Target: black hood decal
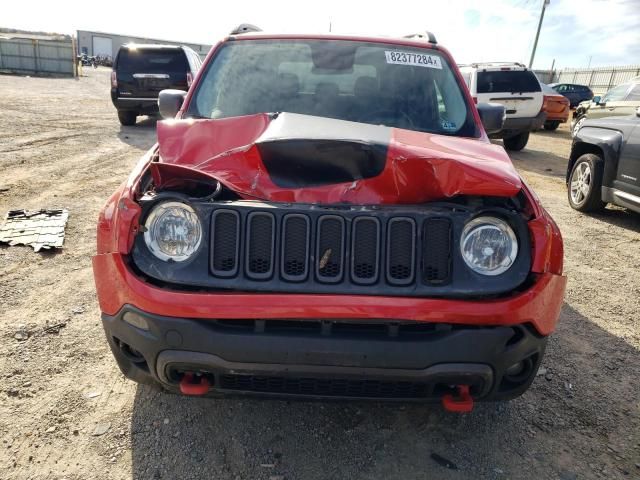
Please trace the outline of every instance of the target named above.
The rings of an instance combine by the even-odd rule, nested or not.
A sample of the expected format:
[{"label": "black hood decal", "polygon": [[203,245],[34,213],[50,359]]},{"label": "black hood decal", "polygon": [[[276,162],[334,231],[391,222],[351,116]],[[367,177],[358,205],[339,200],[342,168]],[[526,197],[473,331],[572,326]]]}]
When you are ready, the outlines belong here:
[{"label": "black hood decal", "polygon": [[288,113],[282,113],[272,120],[265,132],[255,142],[264,165],[273,183],[282,188],[299,188],[349,182],[379,176],[385,167],[391,134],[391,129],[387,127]]}]

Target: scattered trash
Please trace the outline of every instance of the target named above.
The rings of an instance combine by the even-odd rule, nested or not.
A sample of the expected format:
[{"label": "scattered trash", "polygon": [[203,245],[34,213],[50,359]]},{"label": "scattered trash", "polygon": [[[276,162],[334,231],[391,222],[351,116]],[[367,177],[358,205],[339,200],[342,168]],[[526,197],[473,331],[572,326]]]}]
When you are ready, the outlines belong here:
[{"label": "scattered trash", "polygon": [[49,325],[45,325],[44,329],[42,330],[46,333],[54,334],[58,334],[62,328],[66,327],[66,323],[67,322],[63,321],[55,324]]},{"label": "scattered trash", "polygon": [[14,338],[19,341],[24,341],[28,339],[28,334],[27,332],[19,331],[14,334]]},{"label": "scattered trash", "polygon": [[51,433],[55,432],[56,428],[57,427],[53,426],[47,429],[45,433]]},{"label": "scattered trash", "polygon": [[540,366],[536,375],[538,376],[542,376],[546,375],[548,369],[542,366],[541,367]]},{"label": "scattered trash", "polygon": [[81,314],[85,312],[85,308],[83,306],[79,306],[72,309],[72,313],[78,315],[76,314]]},{"label": "scattered trash", "polygon": [[28,245],[33,247],[35,252],[45,249],[62,247],[64,240],[64,232],[68,217],[68,209],[42,209],[37,211],[17,210],[12,210],[7,213],[4,224],[0,228],[0,243],[7,243],[11,246],[18,245]]},{"label": "scattered trash", "polygon": [[18,325],[18,330],[14,333],[14,338],[19,341],[24,341],[28,339],[29,337],[29,333],[25,325],[21,324],[22,325]]},{"label": "scattered trash", "polygon": [[110,423],[104,423],[100,424],[97,424],[93,432],[92,433],[93,436],[99,436],[103,435],[109,431],[110,427]]},{"label": "scattered trash", "polygon": [[167,418],[166,417],[163,421],[164,425],[168,425],[169,423],[169,419]]},{"label": "scattered trash", "polygon": [[263,468],[275,468],[275,464],[271,463],[264,463],[259,465]]},{"label": "scattered trash", "polygon": [[90,399],[95,398],[101,395],[101,392],[93,391],[95,392],[90,392],[85,395],[86,398]]},{"label": "scattered trash", "polygon": [[430,457],[440,465],[446,468],[454,470],[458,470],[458,468],[456,464],[445,458],[436,453],[432,452],[430,456]]}]

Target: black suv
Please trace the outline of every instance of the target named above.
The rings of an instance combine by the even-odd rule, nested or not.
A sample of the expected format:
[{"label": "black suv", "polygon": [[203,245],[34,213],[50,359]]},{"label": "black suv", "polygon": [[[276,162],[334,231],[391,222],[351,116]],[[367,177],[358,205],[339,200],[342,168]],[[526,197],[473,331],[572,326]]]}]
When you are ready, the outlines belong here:
[{"label": "black suv", "polygon": [[158,114],[157,100],[159,92],[164,89],[171,89],[188,90],[195,75],[202,63],[198,54],[189,47],[183,46],[139,44],[128,44],[120,47],[114,63],[111,78],[111,98],[118,112],[118,117],[122,125],[135,125],[137,115]]}]

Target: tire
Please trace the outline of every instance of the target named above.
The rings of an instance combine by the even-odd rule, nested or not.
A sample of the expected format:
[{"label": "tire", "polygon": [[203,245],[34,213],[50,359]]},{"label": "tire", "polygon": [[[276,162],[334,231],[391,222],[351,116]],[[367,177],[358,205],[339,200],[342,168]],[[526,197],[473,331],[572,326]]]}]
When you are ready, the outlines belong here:
[{"label": "tire", "polygon": [[587,118],[585,114],[582,116],[578,117],[572,125],[571,134],[572,138],[573,136],[574,138]]},{"label": "tire", "polygon": [[544,129],[549,131],[553,131],[557,130],[560,124],[560,122],[558,121],[548,121],[544,123]]},{"label": "tire", "polygon": [[512,151],[519,151],[525,148],[528,142],[529,138],[529,132],[524,132],[512,137],[503,139],[505,149]]},{"label": "tire", "polygon": [[602,201],[601,194],[603,171],[603,163],[601,158],[594,154],[584,154],[577,159],[570,174],[567,188],[569,205],[574,209],[581,212],[593,212],[601,210],[605,207],[606,203]]},{"label": "tire", "polygon": [[121,125],[126,126],[132,126],[136,124],[136,122],[137,112],[131,111],[120,111],[119,109],[118,113],[118,117],[121,124]]}]

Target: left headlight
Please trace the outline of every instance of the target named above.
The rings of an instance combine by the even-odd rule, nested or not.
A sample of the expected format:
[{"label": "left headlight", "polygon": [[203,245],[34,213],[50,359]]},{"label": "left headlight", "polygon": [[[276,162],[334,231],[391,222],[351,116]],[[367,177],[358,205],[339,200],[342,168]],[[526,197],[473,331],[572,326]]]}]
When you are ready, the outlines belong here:
[{"label": "left headlight", "polygon": [[172,260],[178,262],[187,260],[197,251],[202,239],[202,225],[194,209],[185,203],[170,201],[156,205],[146,219],[144,237],[147,247],[158,258],[165,261]]},{"label": "left headlight", "polygon": [[467,266],[476,272],[484,275],[493,276],[503,273],[511,267],[517,257],[518,249],[518,243],[514,232],[507,222],[499,218],[486,216],[476,218],[466,224],[463,230],[460,244],[461,254]]}]

